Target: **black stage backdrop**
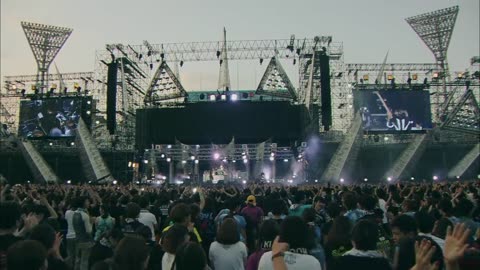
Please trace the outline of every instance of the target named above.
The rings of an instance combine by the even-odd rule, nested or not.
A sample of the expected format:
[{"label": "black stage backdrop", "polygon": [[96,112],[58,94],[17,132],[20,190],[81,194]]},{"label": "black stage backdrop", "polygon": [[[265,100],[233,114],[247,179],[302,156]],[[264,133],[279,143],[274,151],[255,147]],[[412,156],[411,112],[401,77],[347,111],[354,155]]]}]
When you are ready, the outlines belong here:
[{"label": "black stage backdrop", "polygon": [[236,143],[257,143],[271,138],[274,143],[287,144],[300,139],[304,126],[302,119],[306,107],[298,105],[292,105],[288,102],[213,102],[211,103],[197,103],[187,104],[181,108],[161,108],[139,109],[136,113],[136,142],[139,149],[150,148],[150,144],[174,144],[176,139],[186,144],[206,144],[210,143],[221,144],[228,144],[234,136]]}]

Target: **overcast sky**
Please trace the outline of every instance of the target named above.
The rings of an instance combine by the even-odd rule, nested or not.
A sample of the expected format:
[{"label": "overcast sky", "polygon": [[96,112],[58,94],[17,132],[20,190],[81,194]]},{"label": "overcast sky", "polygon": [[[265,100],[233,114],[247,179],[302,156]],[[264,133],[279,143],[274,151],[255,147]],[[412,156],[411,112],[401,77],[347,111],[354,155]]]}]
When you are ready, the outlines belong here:
[{"label": "overcast sky", "polygon": [[[292,33],[298,38],[319,35],[332,35],[335,41],[343,42],[346,63],[380,63],[389,49],[389,62],[434,62],[434,57],[406,22],[404,18],[438,9],[459,5],[460,9],[448,54],[451,70],[463,70],[468,66],[470,57],[480,54],[479,0],[298,0],[294,1],[274,0],[201,0],[176,0],[170,1],[152,0],[1,0],[1,76],[9,75],[36,74],[36,64],[19,22],[25,21],[69,27],[75,29],[55,60],[62,72],[93,71],[96,50],[101,49],[108,43],[142,44],[143,39],[155,43],[220,40],[224,25],[227,29],[228,40],[253,39],[289,38]],[[218,63],[185,63],[184,71],[181,70],[182,80],[188,89],[215,88],[218,78]],[[233,88],[254,88],[263,71],[257,62],[248,63],[230,63]]]}]

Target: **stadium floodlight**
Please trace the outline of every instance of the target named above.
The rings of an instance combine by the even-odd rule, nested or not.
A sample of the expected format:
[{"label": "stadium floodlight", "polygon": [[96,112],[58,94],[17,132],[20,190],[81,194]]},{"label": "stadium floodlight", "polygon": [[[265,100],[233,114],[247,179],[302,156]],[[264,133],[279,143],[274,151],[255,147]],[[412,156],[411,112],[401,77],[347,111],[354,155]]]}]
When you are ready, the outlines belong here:
[{"label": "stadium floodlight", "polygon": [[[446,99],[447,95],[447,90],[446,83],[448,74],[447,53],[452,34],[455,24],[459,9],[458,5],[451,7],[430,12],[407,18],[407,22],[417,34],[434,55],[436,61],[440,68],[443,75],[442,77],[443,81],[443,93],[437,90],[437,104],[440,100],[439,98],[442,94]],[[440,116],[440,110],[437,109],[438,116]]]},{"label": "stadium floodlight", "polygon": [[20,22],[37,63],[37,84],[41,86],[40,88],[41,92],[45,86],[48,85],[48,70],[50,65],[74,29],[62,27],[26,22]]}]

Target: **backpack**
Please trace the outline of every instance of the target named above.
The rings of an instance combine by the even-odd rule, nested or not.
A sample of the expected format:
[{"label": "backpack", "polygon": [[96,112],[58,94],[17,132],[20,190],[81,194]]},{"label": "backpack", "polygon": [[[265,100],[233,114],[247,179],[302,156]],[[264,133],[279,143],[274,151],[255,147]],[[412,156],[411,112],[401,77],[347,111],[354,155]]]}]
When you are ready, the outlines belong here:
[{"label": "backpack", "polygon": [[86,231],[85,226],[85,222],[83,219],[81,212],[77,211],[76,211],[73,216],[73,225],[77,241],[89,241],[91,237],[90,236]]}]

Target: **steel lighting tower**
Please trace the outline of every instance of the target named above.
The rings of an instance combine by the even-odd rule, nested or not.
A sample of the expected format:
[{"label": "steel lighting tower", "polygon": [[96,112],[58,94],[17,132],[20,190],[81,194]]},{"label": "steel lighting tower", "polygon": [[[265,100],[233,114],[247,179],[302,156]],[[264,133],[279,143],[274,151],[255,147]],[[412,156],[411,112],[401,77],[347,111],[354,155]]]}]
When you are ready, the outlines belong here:
[{"label": "steel lighting tower", "polygon": [[27,22],[21,22],[21,24],[33,53],[37,63],[37,84],[40,88],[41,93],[48,83],[48,70],[50,65],[74,29],[40,24]]},{"label": "steel lighting tower", "polygon": [[440,95],[444,95],[444,102],[447,98],[447,93],[446,80],[449,73],[447,58],[447,52],[459,9],[458,5],[448,8],[434,11],[407,18],[407,22],[432,52],[433,53],[437,63],[440,67],[442,72],[441,72],[440,76],[443,82],[443,93],[437,93],[437,117],[440,113]]}]

